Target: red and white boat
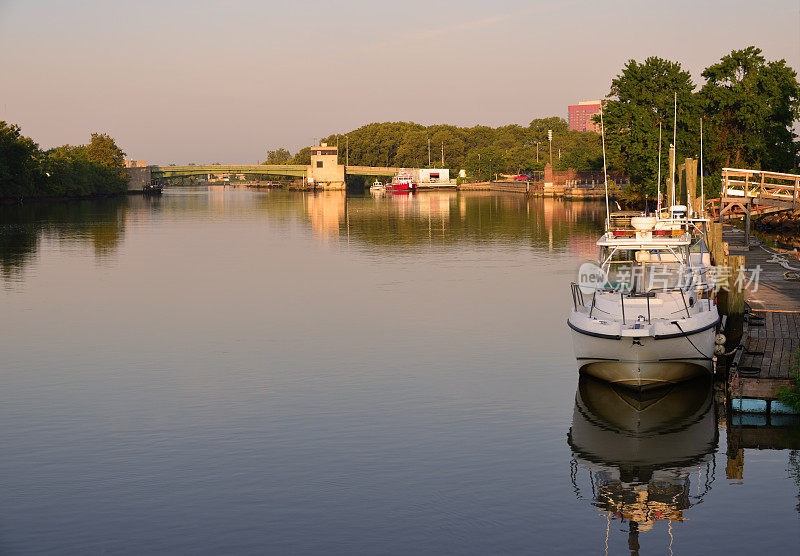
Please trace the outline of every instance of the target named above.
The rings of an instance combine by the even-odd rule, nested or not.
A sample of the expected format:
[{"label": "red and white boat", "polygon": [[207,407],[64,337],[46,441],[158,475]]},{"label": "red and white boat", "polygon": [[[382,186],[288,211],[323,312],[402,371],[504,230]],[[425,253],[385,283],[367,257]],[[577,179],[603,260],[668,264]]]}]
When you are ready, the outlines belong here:
[{"label": "red and white boat", "polygon": [[397,175],[392,178],[389,188],[393,191],[413,191],[416,189],[416,185],[411,174],[404,170],[401,170]]}]

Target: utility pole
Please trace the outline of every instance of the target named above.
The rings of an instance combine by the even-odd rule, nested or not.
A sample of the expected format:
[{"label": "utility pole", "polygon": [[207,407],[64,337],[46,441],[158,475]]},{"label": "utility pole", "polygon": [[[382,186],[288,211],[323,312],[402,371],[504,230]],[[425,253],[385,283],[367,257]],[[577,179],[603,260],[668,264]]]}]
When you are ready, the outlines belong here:
[{"label": "utility pole", "polygon": [[349,135],[347,135],[346,138],[346,166],[349,166]]},{"label": "utility pole", "polygon": [[442,151],[441,149],[442,157],[442,168],[444,168],[444,143],[442,140]]},{"label": "utility pole", "polygon": [[428,166],[430,169],[431,165],[431,144],[429,136],[427,141],[428,143]]},{"label": "utility pole", "polygon": [[552,140],[553,134],[552,130],[548,130],[549,149],[550,153],[550,163],[552,167]]},{"label": "utility pole", "polygon": [[539,162],[539,141],[536,141],[536,150],[537,162]]},{"label": "utility pole", "polygon": [[558,155],[560,161],[561,159],[561,149],[559,148],[558,151]]}]

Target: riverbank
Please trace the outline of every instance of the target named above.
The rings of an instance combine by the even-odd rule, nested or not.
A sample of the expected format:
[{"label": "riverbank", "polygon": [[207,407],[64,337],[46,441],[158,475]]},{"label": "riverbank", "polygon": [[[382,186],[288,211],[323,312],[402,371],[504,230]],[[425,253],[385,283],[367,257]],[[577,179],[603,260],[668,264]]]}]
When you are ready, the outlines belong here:
[{"label": "riverbank", "polygon": [[65,145],[43,151],[35,141],[22,135],[20,127],[0,121],[0,197],[0,201],[15,203],[31,199],[50,198],[54,199],[77,198],[95,195],[126,194],[130,178],[124,167],[124,153],[107,134],[92,133],[89,144],[76,146]]},{"label": "riverbank", "polygon": [[784,211],[776,213],[772,213],[761,216],[753,220],[753,229],[768,237],[773,237],[779,243],[785,247],[800,249],[800,211]]},{"label": "riverbank", "polygon": [[154,187],[146,190],[129,190],[111,193],[99,193],[84,195],[49,195],[24,197],[16,199],[12,198],[0,198],[0,206],[10,206],[35,203],[46,203],[69,202],[120,198],[128,196],[159,195],[163,192],[161,187]]}]

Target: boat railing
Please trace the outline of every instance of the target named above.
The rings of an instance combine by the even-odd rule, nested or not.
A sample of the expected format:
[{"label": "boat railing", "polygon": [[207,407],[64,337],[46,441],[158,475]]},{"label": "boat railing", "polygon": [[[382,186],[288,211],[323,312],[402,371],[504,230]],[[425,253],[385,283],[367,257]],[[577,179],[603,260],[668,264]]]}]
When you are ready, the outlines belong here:
[{"label": "boat railing", "polygon": [[578,284],[574,282],[570,283],[571,290],[574,308],[577,312],[579,306],[581,307],[585,307],[585,304],[583,296],[583,292]]},{"label": "boat railing", "polygon": [[[690,307],[686,300],[686,294],[691,286],[653,289],[643,292],[628,291],[611,288],[592,288],[591,304],[587,304],[583,290],[590,287],[571,282],[571,289],[574,311],[579,312],[585,312],[588,308],[588,316],[592,318],[596,303],[597,293],[620,293],[620,307],[623,325],[627,324],[625,304],[625,298],[644,298],[647,311],[647,323],[651,324],[652,320],[651,305],[651,299],[657,293],[679,292],[687,318],[691,317]],[[713,287],[698,288],[697,286],[709,286],[709,284],[701,284],[695,283],[694,285],[698,301],[707,300],[708,310],[711,310],[714,298]]]}]

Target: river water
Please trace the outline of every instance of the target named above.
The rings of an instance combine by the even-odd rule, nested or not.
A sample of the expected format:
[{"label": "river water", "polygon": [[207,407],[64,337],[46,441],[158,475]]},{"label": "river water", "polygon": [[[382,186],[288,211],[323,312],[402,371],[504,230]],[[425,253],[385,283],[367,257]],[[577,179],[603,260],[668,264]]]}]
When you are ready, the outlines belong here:
[{"label": "river water", "polygon": [[767,427],[730,426],[708,383],[692,384],[642,400],[578,376],[566,320],[571,301],[569,285],[581,261],[592,257],[605,206],[487,193],[421,193],[414,196],[320,195],[227,188],[174,188],[159,197],[0,207],[0,551],[4,554],[480,554],[605,553],[680,554],[792,552],[800,541],[800,457],[797,427],[775,416]]}]

